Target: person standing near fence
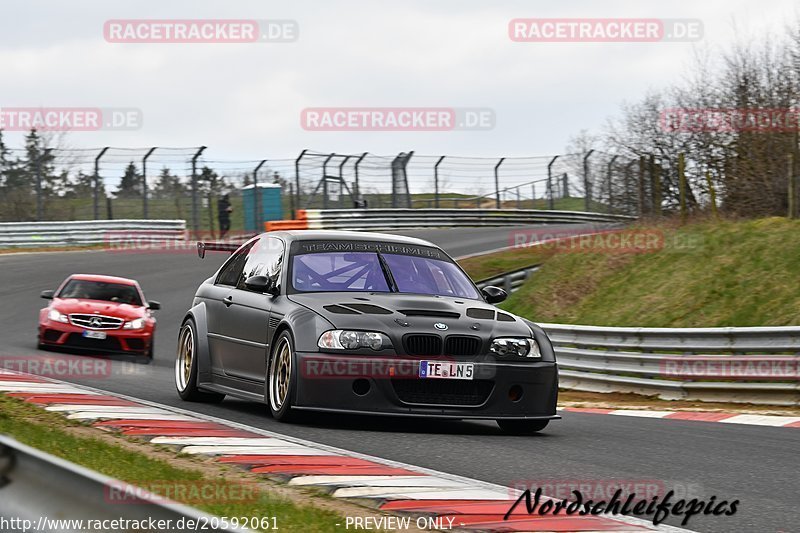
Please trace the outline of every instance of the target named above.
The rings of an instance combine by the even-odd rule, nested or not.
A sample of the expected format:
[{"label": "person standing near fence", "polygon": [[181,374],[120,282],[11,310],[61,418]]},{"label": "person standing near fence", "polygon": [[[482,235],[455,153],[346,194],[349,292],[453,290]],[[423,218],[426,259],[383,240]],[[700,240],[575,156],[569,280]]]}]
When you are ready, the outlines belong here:
[{"label": "person standing near fence", "polygon": [[220,230],[220,238],[224,239],[230,229],[230,214],[233,209],[230,203],[229,196],[228,194],[224,194],[218,201],[218,218]]}]

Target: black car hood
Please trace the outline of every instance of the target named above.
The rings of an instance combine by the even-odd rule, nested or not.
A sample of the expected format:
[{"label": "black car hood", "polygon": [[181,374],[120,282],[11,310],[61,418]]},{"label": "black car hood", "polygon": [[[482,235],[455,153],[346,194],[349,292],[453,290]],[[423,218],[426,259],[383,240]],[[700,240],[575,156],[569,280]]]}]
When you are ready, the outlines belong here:
[{"label": "black car hood", "polygon": [[482,301],[451,297],[409,294],[383,293],[326,292],[318,293],[290,294],[289,299],[310,309],[322,316],[338,329],[349,329],[377,331],[387,334],[395,341],[407,333],[434,333],[444,336],[455,334],[479,336],[485,339],[502,336],[531,336],[531,329],[519,318]]}]

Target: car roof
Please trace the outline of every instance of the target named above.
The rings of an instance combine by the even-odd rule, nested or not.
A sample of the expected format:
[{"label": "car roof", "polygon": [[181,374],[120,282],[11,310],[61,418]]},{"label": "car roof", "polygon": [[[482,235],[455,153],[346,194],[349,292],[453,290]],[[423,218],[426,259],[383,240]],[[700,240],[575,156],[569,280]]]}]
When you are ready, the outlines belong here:
[{"label": "car roof", "polygon": [[266,233],[265,235],[273,235],[281,237],[289,241],[324,240],[365,241],[373,241],[386,242],[398,244],[410,244],[440,248],[429,241],[417,238],[398,235],[371,232],[332,230],[290,230],[288,231],[278,231]]},{"label": "car roof", "polygon": [[136,281],[132,279],[114,276],[90,274],[73,274],[68,278],[71,279],[115,283],[130,285],[137,285]]}]

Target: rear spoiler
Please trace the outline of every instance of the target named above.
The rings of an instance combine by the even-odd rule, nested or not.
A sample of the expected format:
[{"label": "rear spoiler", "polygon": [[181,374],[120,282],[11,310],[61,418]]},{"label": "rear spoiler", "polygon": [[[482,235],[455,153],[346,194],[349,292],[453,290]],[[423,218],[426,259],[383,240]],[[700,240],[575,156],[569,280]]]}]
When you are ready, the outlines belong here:
[{"label": "rear spoiler", "polygon": [[198,256],[204,259],[206,251],[220,251],[232,253],[242,246],[242,243],[218,242],[208,242],[198,241],[197,246]]}]

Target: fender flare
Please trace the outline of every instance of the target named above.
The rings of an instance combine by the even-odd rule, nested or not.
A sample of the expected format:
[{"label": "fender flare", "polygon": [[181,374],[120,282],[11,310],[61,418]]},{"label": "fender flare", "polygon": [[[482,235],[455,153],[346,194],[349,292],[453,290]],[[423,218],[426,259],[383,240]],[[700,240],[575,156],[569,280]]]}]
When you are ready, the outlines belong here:
[{"label": "fender flare", "polygon": [[212,379],[210,353],[208,341],[207,316],[207,310],[204,302],[200,302],[188,310],[183,320],[190,318],[194,319],[197,337],[197,350],[198,372],[198,385],[205,383],[210,383]]}]

